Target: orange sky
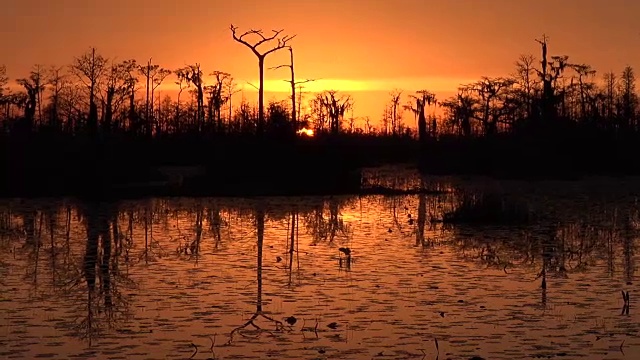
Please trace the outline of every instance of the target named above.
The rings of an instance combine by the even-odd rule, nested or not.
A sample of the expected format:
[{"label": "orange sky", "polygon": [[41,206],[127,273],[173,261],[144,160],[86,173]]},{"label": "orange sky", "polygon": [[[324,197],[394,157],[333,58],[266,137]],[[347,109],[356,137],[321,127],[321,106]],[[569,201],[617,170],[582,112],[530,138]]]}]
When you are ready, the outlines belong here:
[{"label": "orange sky", "polygon": [[[146,59],[153,56],[155,62],[172,69],[190,63],[200,62],[207,73],[216,69],[228,72],[240,81],[255,81],[257,70],[255,58],[248,49],[232,41],[228,27],[232,22],[244,30],[250,27],[268,30],[282,28],[289,34],[298,34],[294,42],[298,78],[323,78],[314,86],[356,91],[356,115],[380,116],[389,89],[402,88],[409,92],[423,88],[446,95],[461,83],[472,81],[483,75],[496,76],[509,74],[519,54],[540,52],[534,40],[544,32],[550,36],[550,53],[569,55],[572,61],[590,64],[601,72],[613,70],[619,73],[626,64],[634,66],[640,64],[640,30],[636,24],[640,8],[640,2],[624,0],[440,0],[225,0],[118,0],[104,1],[82,0],[4,0],[0,17],[0,35],[3,46],[0,62],[6,64],[12,77],[24,76],[32,64],[38,63],[64,65],[93,45],[107,57]],[[274,66],[288,61],[288,52],[269,57],[266,65]],[[287,70],[269,71],[266,78],[275,82],[288,77]]]}]

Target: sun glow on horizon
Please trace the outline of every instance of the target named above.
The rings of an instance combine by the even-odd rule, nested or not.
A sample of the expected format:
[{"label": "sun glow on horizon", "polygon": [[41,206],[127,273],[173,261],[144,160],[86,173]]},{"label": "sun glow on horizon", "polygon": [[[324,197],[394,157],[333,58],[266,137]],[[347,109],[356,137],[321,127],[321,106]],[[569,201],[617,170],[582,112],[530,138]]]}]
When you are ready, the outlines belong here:
[{"label": "sun glow on horizon", "polygon": [[313,137],[314,135],[314,131],[311,129],[303,128],[299,130],[296,132],[300,135],[303,135],[309,137]]},{"label": "sun glow on horizon", "polygon": [[[425,89],[434,92],[449,92],[456,91],[461,85],[471,83],[477,80],[472,79],[455,78],[435,77],[417,77],[415,78],[399,78],[358,80],[352,79],[319,79],[306,82],[301,85],[304,92],[319,93],[328,90],[334,90],[342,92],[387,92],[395,89],[399,89],[407,91],[415,91]],[[265,92],[274,93],[291,93],[291,88],[290,82],[286,80],[275,80],[269,79],[264,82]],[[239,88],[245,91],[257,91],[259,81],[239,81]],[[307,79],[301,79],[298,81],[304,81]]]}]

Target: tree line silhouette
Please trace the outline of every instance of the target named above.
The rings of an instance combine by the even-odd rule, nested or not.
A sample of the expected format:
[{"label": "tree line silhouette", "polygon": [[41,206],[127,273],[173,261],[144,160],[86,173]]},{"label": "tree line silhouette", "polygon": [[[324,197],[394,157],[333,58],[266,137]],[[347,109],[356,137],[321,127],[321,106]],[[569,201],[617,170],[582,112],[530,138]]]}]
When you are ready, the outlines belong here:
[{"label": "tree line silhouette", "polygon": [[[634,71],[629,65],[619,74],[605,73],[599,82],[595,69],[586,64],[572,62],[567,55],[550,55],[546,36],[537,41],[541,47],[540,65],[534,55],[520,55],[513,74],[503,77],[483,77],[474,83],[461,85],[454,96],[441,100],[430,90],[420,90],[407,96],[395,89],[384,109],[378,129],[366,118],[362,127],[356,125],[358,119],[348,115],[355,105],[350,95],[332,89],[316,93],[309,102],[310,112],[304,110],[302,93],[304,81],[296,80],[294,68],[294,48],[289,44],[295,36],[282,35],[282,29],[266,35],[262,30],[251,30],[241,33],[231,24],[230,31],[234,41],[248,48],[258,59],[260,86],[257,107],[244,99],[237,102],[238,84],[231,74],[215,70],[207,77],[200,62],[168,70],[150,59],[143,64],[133,59],[120,60],[107,58],[93,48],[77,57],[66,67],[35,65],[27,76],[14,81],[22,90],[9,87],[6,67],[0,66],[0,114],[3,131],[0,140],[5,146],[4,166],[10,169],[37,169],[41,172],[54,172],[53,164],[68,163],[67,170],[98,162],[105,168],[106,160],[130,162],[132,168],[163,164],[213,164],[220,169],[241,163],[250,168],[282,161],[283,171],[309,162],[321,167],[344,163],[343,168],[353,168],[377,161],[405,162],[419,159],[425,171],[498,173],[533,172],[635,171],[634,153],[638,135],[638,96],[636,92]],[[291,62],[270,69],[285,67],[291,69],[291,94],[288,100],[264,102],[264,64],[266,56],[280,50],[289,50]],[[160,91],[172,80],[177,90],[173,97]],[[299,134],[304,127],[315,132],[313,140]],[[409,126],[405,112],[414,116],[416,131]],[[76,162],[67,160],[70,152],[83,159]],[[125,171],[131,179],[133,169]],[[328,167],[326,173],[338,171]]]},{"label": "tree line silhouette", "polygon": [[[31,132],[44,132],[66,134],[116,133],[159,138],[174,134],[208,135],[215,134],[254,134],[294,132],[305,126],[310,126],[311,114],[305,114],[298,118],[295,113],[302,113],[302,84],[308,81],[295,81],[293,74],[293,48],[287,44],[294,36],[279,37],[281,30],[266,38],[259,29],[236,35],[237,27],[231,26],[233,37],[257,54],[260,66],[259,102],[255,107],[244,98],[236,105],[232,103],[233,98],[240,90],[236,81],[231,74],[216,70],[206,76],[201,63],[193,63],[177,69],[168,69],[154,63],[152,58],[142,64],[134,59],[120,60],[105,57],[94,48],[74,58],[70,66],[49,66],[35,65],[26,77],[14,79],[21,90],[9,88],[6,66],[0,66],[0,104],[3,109],[1,118],[4,133]],[[269,54],[285,48],[289,49],[292,61],[290,65],[292,76],[292,104],[273,100],[264,107],[264,58]],[[314,113],[314,128],[319,132],[330,129],[334,133],[339,132],[344,122],[345,113],[353,104],[351,97],[332,90],[317,95],[311,102]],[[162,87],[172,81],[177,88],[175,96],[161,94]],[[261,55],[257,47],[273,40],[278,44]],[[249,44],[247,36],[258,36],[258,41]],[[296,100],[296,88],[299,92]]]}]

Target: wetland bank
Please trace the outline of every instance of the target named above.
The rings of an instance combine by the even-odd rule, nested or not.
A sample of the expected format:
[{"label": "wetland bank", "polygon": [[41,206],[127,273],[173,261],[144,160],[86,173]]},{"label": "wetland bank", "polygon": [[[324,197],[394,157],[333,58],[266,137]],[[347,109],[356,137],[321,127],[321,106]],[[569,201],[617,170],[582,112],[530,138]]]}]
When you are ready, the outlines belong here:
[{"label": "wetland bank", "polygon": [[[487,359],[633,359],[640,356],[640,320],[634,306],[637,286],[638,187],[636,179],[591,179],[578,182],[528,182],[450,178],[427,178],[424,182],[431,191],[412,195],[254,198],[155,198],[102,203],[65,199],[4,200],[1,205],[0,270],[0,356],[4,358],[251,359],[468,359],[477,356]],[[386,182],[386,186],[412,186],[412,181]]]}]

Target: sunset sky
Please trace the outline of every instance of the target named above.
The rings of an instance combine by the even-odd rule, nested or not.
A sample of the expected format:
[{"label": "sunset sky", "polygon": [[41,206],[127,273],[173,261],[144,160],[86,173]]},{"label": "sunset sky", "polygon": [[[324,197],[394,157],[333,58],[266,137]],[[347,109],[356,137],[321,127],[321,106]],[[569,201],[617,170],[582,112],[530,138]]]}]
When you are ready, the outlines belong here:
[{"label": "sunset sky", "polygon": [[[229,29],[231,23],[236,24],[241,32],[250,28],[266,30],[284,29],[286,34],[297,34],[293,41],[298,79],[323,79],[310,85],[310,90],[334,89],[352,92],[356,102],[355,115],[379,118],[391,89],[400,88],[408,92],[426,88],[443,96],[450,95],[460,83],[471,82],[484,75],[497,76],[509,74],[519,54],[532,53],[538,56],[539,48],[534,39],[545,33],[550,37],[550,53],[570,55],[570,61],[590,64],[601,73],[607,71],[620,72],[625,65],[640,66],[640,29],[637,23],[640,1],[618,0],[393,0],[186,0],[182,1],[168,0],[3,0],[0,15],[0,34],[3,46],[0,64],[6,64],[11,78],[25,76],[33,64],[64,65],[93,46],[103,55],[120,59],[134,58],[142,62],[151,57],[161,66],[171,69],[197,62],[201,63],[206,73],[216,70],[229,72],[242,84],[257,83],[257,62],[250,50],[233,41]],[[286,89],[287,69],[266,72],[271,90]],[[267,58],[267,67],[288,63],[288,51]],[[268,97],[284,98],[287,94],[271,92]],[[247,85],[246,96],[255,91]]]}]

